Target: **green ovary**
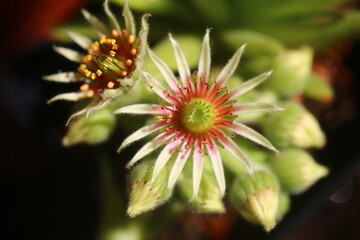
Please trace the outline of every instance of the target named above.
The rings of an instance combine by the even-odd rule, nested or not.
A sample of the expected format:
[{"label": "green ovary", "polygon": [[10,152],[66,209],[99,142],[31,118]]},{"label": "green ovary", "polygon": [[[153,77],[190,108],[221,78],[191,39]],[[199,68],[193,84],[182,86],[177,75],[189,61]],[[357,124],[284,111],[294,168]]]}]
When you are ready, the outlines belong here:
[{"label": "green ovary", "polygon": [[215,121],[215,110],[212,104],[206,100],[199,98],[194,98],[187,102],[184,106],[180,114],[180,119],[182,124],[185,129],[193,133],[197,133],[198,134],[203,133],[209,130],[213,125]]}]

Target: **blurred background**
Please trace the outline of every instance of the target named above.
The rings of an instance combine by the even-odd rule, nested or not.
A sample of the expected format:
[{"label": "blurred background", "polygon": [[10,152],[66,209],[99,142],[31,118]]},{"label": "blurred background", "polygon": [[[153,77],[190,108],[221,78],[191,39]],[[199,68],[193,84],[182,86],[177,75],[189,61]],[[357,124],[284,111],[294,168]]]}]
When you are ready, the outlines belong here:
[{"label": "blurred background", "polygon": [[[59,41],[64,22],[70,27],[76,28],[75,23],[81,22],[80,9],[85,7],[92,12],[101,12],[101,1],[69,0],[35,0],[31,1],[19,0],[1,0],[0,29],[2,33],[0,41],[0,121],[2,130],[0,136],[1,155],[0,160],[0,216],[2,220],[0,226],[0,239],[97,239],[100,227],[101,207],[104,201],[103,193],[104,179],[101,172],[104,168],[98,161],[96,156],[97,152],[106,152],[111,169],[114,173],[115,189],[122,194],[126,189],[124,163],[115,151],[122,138],[121,129],[117,129],[107,144],[101,144],[91,147],[84,145],[66,148],[61,145],[61,138],[66,133],[65,123],[71,111],[71,104],[64,102],[47,105],[46,101],[56,94],[72,90],[70,86],[42,81],[42,76],[65,70],[75,69],[77,66],[54,52],[51,45]],[[258,226],[254,226],[241,219],[230,206],[225,215],[199,215],[185,210],[179,215],[165,218],[167,227],[150,239],[340,239],[360,239],[360,204],[360,161],[359,144],[360,128],[358,110],[360,64],[360,42],[355,37],[345,37],[328,48],[322,49],[316,56],[313,67],[325,73],[334,76],[335,97],[331,103],[325,105],[310,101],[307,105],[318,117],[328,137],[328,142],[325,148],[313,153],[318,161],[330,168],[330,175],[320,181],[308,191],[301,195],[292,197],[291,210],[272,232],[266,233]],[[166,28],[166,16],[155,10],[149,24],[158,24],[160,31],[150,34],[150,43],[159,40],[160,36],[175,28],[185,31],[194,27],[193,22],[198,18],[181,22],[174,16],[170,27]],[[201,36],[205,27],[213,27],[211,20],[207,22],[203,19],[197,23],[199,27],[193,31]],[[289,38],[284,40],[288,46],[297,46],[297,42]],[[137,20],[142,14],[141,9],[134,9]],[[351,7],[355,9],[359,6],[357,1],[351,1]],[[149,214],[150,218],[158,219],[157,211]],[[127,203],[119,203],[119,208],[113,211],[123,211],[122,206]],[[156,220],[148,228],[156,228]],[[114,5],[114,9],[120,11],[120,5]],[[132,239],[126,235],[119,239]],[[187,0],[185,6],[192,5]],[[174,0],[176,4],[182,2]]]}]

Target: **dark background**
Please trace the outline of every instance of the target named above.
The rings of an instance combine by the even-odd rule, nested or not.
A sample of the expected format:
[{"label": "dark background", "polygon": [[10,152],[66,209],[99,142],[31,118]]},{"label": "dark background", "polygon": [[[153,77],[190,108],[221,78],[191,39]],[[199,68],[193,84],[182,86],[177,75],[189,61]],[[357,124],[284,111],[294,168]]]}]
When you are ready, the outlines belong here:
[{"label": "dark background", "polygon": [[[115,135],[110,139],[110,144],[93,147],[83,146],[64,148],[61,144],[61,138],[65,132],[64,125],[69,115],[71,104],[62,102],[47,105],[46,100],[59,93],[69,91],[69,86],[55,83],[49,83],[41,80],[42,76],[57,72],[59,68],[68,69],[77,67],[54,52],[47,34],[52,26],[68,19],[75,15],[80,7],[85,6],[83,1],[62,0],[60,5],[56,0],[36,1],[0,1],[1,5],[0,80],[0,225],[0,239],[96,239],[102,196],[102,181],[97,161],[94,152],[99,149],[109,152],[115,168],[119,168],[118,185],[123,184],[125,177],[122,163],[114,151],[122,138]],[[291,211],[271,233],[267,234],[259,227],[251,225],[235,216],[236,220],[228,235],[227,239],[346,239],[360,239],[360,155],[359,150],[360,124],[356,106],[359,93],[360,61],[360,43],[355,41],[345,59],[345,64],[352,72],[353,81],[340,85],[332,109],[323,110],[321,123],[328,135],[328,145],[322,150],[314,153],[320,163],[328,166],[331,172],[328,177],[320,181],[306,193],[293,197]],[[190,213],[184,213],[169,224],[169,228],[158,238],[165,239],[189,239],[187,222],[189,218],[199,222],[199,226],[207,226],[207,221]],[[354,115],[338,124],[331,124],[326,114],[345,114],[351,110]],[[192,239],[220,239],[225,237],[205,230],[194,235]],[[349,199],[343,203],[335,203],[328,198],[343,187],[343,191],[336,196]]]}]

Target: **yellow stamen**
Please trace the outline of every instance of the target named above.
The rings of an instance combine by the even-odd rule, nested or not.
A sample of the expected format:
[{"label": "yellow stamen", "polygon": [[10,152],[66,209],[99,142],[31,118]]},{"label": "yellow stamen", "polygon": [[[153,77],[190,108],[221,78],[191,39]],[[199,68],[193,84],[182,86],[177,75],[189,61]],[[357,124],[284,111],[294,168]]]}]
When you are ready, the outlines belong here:
[{"label": "yellow stamen", "polygon": [[115,84],[112,82],[108,82],[107,86],[110,90],[111,89],[113,88]]},{"label": "yellow stamen", "polygon": [[91,90],[86,93],[86,97],[90,98],[94,96],[94,92],[95,91]]},{"label": "yellow stamen", "polygon": [[91,78],[93,81],[96,77],[95,73],[91,73]]},{"label": "yellow stamen", "polygon": [[106,69],[108,68],[108,65],[104,64],[103,63],[103,68]]},{"label": "yellow stamen", "polygon": [[127,59],[125,64],[128,66],[130,66],[132,64],[132,60],[131,59]]},{"label": "yellow stamen", "polygon": [[135,55],[137,51],[135,48],[132,48],[130,52],[131,55]]},{"label": "yellow stamen", "polygon": [[133,44],[135,40],[134,36],[132,35],[130,35],[128,39],[129,44]]},{"label": "yellow stamen", "polygon": [[96,72],[98,76],[101,76],[102,74],[102,72],[99,68]]},{"label": "yellow stamen", "polygon": [[100,38],[100,43],[103,44],[105,43],[107,39],[106,35],[102,34]]},{"label": "yellow stamen", "polygon": [[116,52],[114,51],[110,51],[110,56],[114,57],[116,54]]},{"label": "yellow stamen", "polygon": [[89,89],[89,85],[87,84],[83,84],[80,88],[81,91],[87,91]]},{"label": "yellow stamen", "polygon": [[123,77],[124,75],[124,78],[127,74],[127,71],[123,70],[121,73]]},{"label": "yellow stamen", "polygon": [[113,60],[109,57],[106,59],[107,62],[112,63]]}]

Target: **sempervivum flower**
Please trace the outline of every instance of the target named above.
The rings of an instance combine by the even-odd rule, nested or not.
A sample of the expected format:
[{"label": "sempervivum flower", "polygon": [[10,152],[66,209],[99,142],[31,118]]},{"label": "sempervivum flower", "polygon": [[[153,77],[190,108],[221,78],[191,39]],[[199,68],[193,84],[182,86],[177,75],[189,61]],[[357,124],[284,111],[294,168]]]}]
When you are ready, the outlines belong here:
[{"label": "sempervivum flower", "polygon": [[108,1],[106,0],[104,4],[104,9],[111,25],[111,30],[108,28],[94,16],[85,10],[81,11],[88,22],[98,31],[99,39],[93,42],[84,36],[74,32],[69,32],[69,36],[81,47],[88,52],[83,54],[70,49],[56,46],[54,48],[57,52],[69,59],[80,64],[77,72],[69,72],[54,74],[43,78],[47,80],[61,82],[81,82],[82,84],[78,92],[64,93],[56,96],[48,101],[51,102],[58,100],[64,100],[75,101],[84,98],[94,98],[92,106],[104,106],[110,100],[120,96],[130,88],[140,75],[140,70],[144,53],[146,52],[148,27],[145,15],[142,19],[142,28],[137,37],[133,17],[126,0],[123,11],[125,22],[125,29],[121,29],[120,25],[108,5]]},{"label": "sempervivum flower", "polygon": [[278,150],[263,136],[250,128],[236,121],[238,114],[254,112],[266,112],[274,110],[281,110],[281,108],[270,104],[260,103],[236,103],[235,97],[254,88],[269,76],[270,72],[261,75],[245,82],[233,89],[227,90],[226,83],[234,72],[238,64],[244,48],[244,45],[237,51],[214,80],[210,75],[210,54],[209,31],[207,31],[203,41],[199,63],[198,72],[191,74],[183,52],[178,43],[169,35],[174,50],[180,78],[176,78],[168,66],[149,49],[149,55],[152,60],[159,70],[170,88],[163,87],[150,73],[143,73],[150,88],[164,101],[164,105],[148,104],[136,104],[120,108],[114,113],[151,114],[156,116],[156,121],[138,130],[125,139],[118,150],[120,150],[129,144],[146,136],[156,131],[160,131],[159,135],[142,147],[135,155],[127,165],[129,167],[161,146],[165,145],[158,156],[154,167],[153,176],[153,181],[159,172],[173,155],[177,155],[168,180],[168,188],[173,187],[188,159],[193,159],[193,197],[197,196],[202,174],[204,154],[209,154],[221,194],[225,193],[225,180],[221,156],[218,150],[218,145],[223,146],[252,173],[252,165],[247,156],[231,138],[232,134],[239,134],[274,151]]}]

